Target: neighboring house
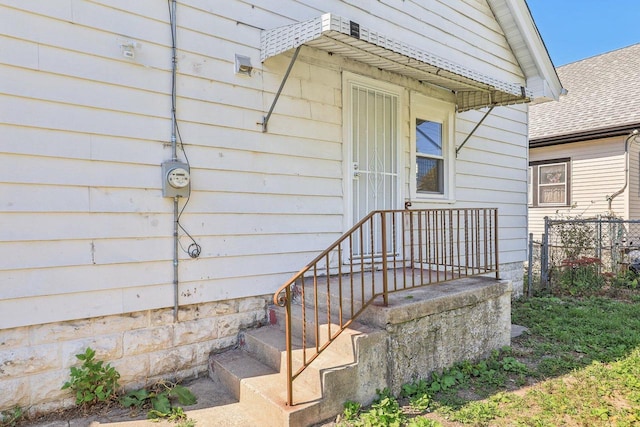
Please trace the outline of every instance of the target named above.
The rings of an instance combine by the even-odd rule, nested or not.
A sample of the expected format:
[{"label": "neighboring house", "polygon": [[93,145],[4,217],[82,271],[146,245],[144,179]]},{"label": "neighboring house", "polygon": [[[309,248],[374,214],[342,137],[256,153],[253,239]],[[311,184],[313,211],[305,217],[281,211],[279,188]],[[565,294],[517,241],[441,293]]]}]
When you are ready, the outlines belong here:
[{"label": "neighboring house", "polygon": [[634,129],[640,129],[640,43],[631,46],[558,67],[557,72],[568,93],[560,98],[560,102],[532,105],[530,109],[529,145],[529,229],[537,240],[544,231],[544,217],[563,217],[580,215],[590,217],[612,213],[624,219],[640,219],[640,173],[639,146],[630,135]]},{"label": "neighboring house", "polygon": [[[528,102],[557,99],[562,88],[524,0],[371,1],[363,8],[358,0],[201,0],[172,2],[107,0],[33,1],[1,1],[0,6],[0,137],[2,211],[0,233],[0,388],[0,410],[14,405],[44,409],[72,401],[61,388],[77,353],[90,345],[121,372],[124,385],[139,384],[164,375],[186,377],[206,370],[208,354],[236,346],[240,329],[266,322],[266,307],[277,287],[372,209],[403,209],[408,201],[413,208],[498,207],[501,277],[513,280],[515,296],[522,292],[522,265],[526,255]],[[369,140],[354,151],[355,129],[368,134]],[[264,130],[262,124],[284,80],[283,91]],[[416,126],[432,140],[433,144],[416,144]],[[296,45],[305,42],[288,74]],[[372,178],[354,180],[355,169]],[[172,35],[171,15],[175,15],[177,31]],[[365,159],[376,158],[368,170]],[[383,146],[390,155],[382,161]]]}]

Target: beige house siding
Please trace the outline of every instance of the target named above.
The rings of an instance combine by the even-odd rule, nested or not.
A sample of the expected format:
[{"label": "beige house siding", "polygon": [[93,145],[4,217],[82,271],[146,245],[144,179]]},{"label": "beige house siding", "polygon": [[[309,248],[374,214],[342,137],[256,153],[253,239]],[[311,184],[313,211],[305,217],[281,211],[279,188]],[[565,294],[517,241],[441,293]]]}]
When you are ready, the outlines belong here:
[{"label": "beige house siding", "polygon": [[[20,391],[0,399],[0,410],[16,405],[35,409],[55,406],[74,351],[90,345],[119,367],[141,367],[126,372],[127,385],[170,374],[185,376],[204,370],[205,354],[235,345],[239,329],[264,322],[269,294],[345,231],[342,73],[350,72],[398,86],[404,92],[400,141],[405,155],[402,201],[410,199],[410,101],[412,92],[452,103],[450,93],[334,55],[304,47],[290,75],[265,134],[258,123],[271,104],[290,60],[286,54],[260,63],[260,31],[333,12],[418,46],[428,46],[432,53],[498,79],[523,83],[524,77],[486,1],[390,2],[369,2],[366,12],[359,1],[317,0],[267,2],[253,1],[178,1],[177,112],[180,134],[191,165],[192,195],[180,222],[203,248],[197,260],[180,251],[178,290],[181,322],[173,324],[169,308],[173,306],[173,200],[162,197],[160,164],[171,157],[171,36],[166,2],[109,0],[100,1],[34,2],[0,0],[0,49],[0,85],[0,154],[4,167],[0,179],[1,208],[0,247],[0,361],[14,360],[16,368],[0,376],[0,389]],[[500,213],[500,260],[506,277],[514,280],[515,296],[522,290],[522,263],[526,256],[527,107],[497,107],[460,152],[456,162],[455,199],[447,203],[417,202],[414,208],[497,207]],[[460,145],[485,112],[472,111],[455,115],[455,146]],[[234,54],[250,56],[254,69],[251,78],[234,74]],[[57,356],[36,365],[31,346],[41,353]],[[121,44],[135,45],[135,59],[124,58]],[[125,345],[134,338],[149,345],[145,348]],[[181,248],[192,243],[181,231]],[[54,340],[49,332],[66,331]],[[104,323],[126,325],[111,330]],[[176,361],[177,369],[159,360]]]},{"label": "beige house siding", "polygon": [[629,143],[629,185],[626,192],[629,202],[627,219],[634,220],[640,220],[640,144],[636,143]]},{"label": "beige house siding", "polygon": [[[608,213],[608,205],[607,196],[612,195],[624,186],[624,173],[625,167],[624,144],[625,137],[615,137],[585,142],[564,144],[547,147],[532,148],[529,153],[531,162],[554,159],[571,158],[570,195],[571,207],[529,207],[529,232],[534,234],[534,238],[539,239],[544,231],[544,217],[574,216],[579,215],[591,217]],[[630,167],[632,179],[626,191],[615,198],[612,203],[611,208],[616,215],[627,218],[629,214],[628,201],[629,191],[634,188],[637,195],[637,167],[637,148],[634,147],[630,159]],[[637,206],[637,200],[632,205]]]}]

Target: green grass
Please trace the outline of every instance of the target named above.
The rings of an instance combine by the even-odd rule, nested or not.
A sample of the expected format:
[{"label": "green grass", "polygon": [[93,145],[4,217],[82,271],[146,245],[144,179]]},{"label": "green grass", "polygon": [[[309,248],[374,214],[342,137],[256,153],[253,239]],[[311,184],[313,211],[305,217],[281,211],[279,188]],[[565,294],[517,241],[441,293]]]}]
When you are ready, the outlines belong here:
[{"label": "green grass", "polygon": [[512,318],[514,323],[527,326],[530,330],[530,335],[524,337],[519,341],[522,345],[531,349],[534,357],[542,360],[542,369],[538,370],[541,375],[560,375],[576,368],[584,367],[593,361],[608,362],[624,357],[640,345],[640,305],[601,297],[591,297],[583,299],[541,297],[514,303],[512,310]]},{"label": "green grass", "polygon": [[529,328],[529,332],[513,340],[512,347],[493,352],[490,358],[481,361],[460,363],[444,371],[404,386],[400,396],[394,398],[385,389],[376,403],[369,408],[349,406],[349,417],[343,417],[340,426],[463,426],[635,426],[640,425],[640,292],[634,291],[615,298],[599,296],[569,297],[542,296],[514,302],[512,306],[512,322]]}]

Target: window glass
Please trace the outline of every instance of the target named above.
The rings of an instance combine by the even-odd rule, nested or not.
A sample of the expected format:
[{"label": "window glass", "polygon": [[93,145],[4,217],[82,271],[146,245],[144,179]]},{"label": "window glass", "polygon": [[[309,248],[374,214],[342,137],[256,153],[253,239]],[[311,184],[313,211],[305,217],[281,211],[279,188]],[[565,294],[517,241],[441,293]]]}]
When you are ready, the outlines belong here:
[{"label": "window glass", "polygon": [[442,194],[444,191],[444,169],[443,150],[442,123],[435,122],[416,118],[416,191],[422,193],[437,193]]},{"label": "window glass", "polygon": [[556,184],[564,184],[566,180],[565,173],[565,164],[552,164],[554,165],[540,166],[539,175],[540,183],[541,185]]},{"label": "window glass", "polygon": [[554,165],[539,166],[539,204],[564,204],[566,200],[566,190],[565,185],[566,181],[565,164],[552,164]]},{"label": "window glass", "polygon": [[440,123],[418,119],[416,119],[416,147],[417,153],[428,155],[442,156],[442,124]]},{"label": "window glass", "polygon": [[417,166],[417,192],[432,192],[443,193],[443,160],[439,159],[432,159],[418,156],[416,160]]}]

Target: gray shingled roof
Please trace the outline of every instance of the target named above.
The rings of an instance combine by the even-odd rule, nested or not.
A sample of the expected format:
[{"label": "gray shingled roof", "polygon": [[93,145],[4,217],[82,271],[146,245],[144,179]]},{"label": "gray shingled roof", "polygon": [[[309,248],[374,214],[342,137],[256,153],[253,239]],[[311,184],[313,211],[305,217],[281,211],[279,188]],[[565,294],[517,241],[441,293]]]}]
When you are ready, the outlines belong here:
[{"label": "gray shingled roof", "polygon": [[624,125],[632,125],[640,123],[640,43],[634,45],[558,67],[557,72],[564,88],[568,89],[568,94],[561,97],[559,102],[548,102],[530,106],[530,117],[529,136],[531,140],[609,128]]}]

